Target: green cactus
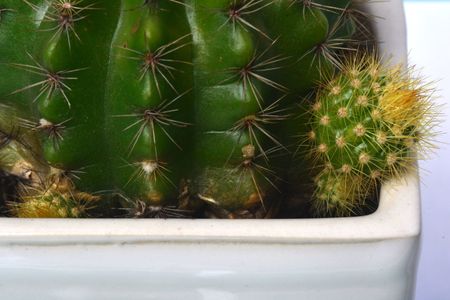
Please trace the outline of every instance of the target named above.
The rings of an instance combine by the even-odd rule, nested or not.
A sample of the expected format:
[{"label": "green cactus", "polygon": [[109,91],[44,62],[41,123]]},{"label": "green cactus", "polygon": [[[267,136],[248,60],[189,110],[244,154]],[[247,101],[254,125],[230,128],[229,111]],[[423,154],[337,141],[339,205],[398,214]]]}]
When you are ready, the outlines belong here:
[{"label": "green cactus", "polygon": [[259,206],[267,210],[272,193],[279,197],[278,190],[289,161],[289,154],[280,159],[280,155],[285,154],[294,132],[289,122],[279,122],[288,119],[298,97],[309,91],[324,70],[332,69],[337,60],[339,43],[329,43],[335,28],[341,28],[342,20],[329,24],[324,12],[328,11],[340,15],[339,8],[319,4],[312,1],[242,1],[186,1],[192,9],[188,10],[189,21],[193,32],[196,115],[195,121],[196,137],[195,158],[196,164],[195,190],[200,198],[208,203],[231,211]]},{"label": "green cactus", "polygon": [[[32,151],[51,167],[45,173],[45,185],[54,186],[54,172],[68,177],[74,192],[112,191],[134,201],[142,201],[150,206],[176,205],[181,193],[192,195],[190,208],[206,203],[231,212],[249,210],[260,216],[262,211],[273,211],[270,196],[278,193],[290,161],[288,152],[295,126],[290,118],[297,99],[311,90],[322,73],[333,70],[339,63],[339,58],[356,25],[346,10],[351,1],[343,0],[335,6],[333,1],[269,0],[145,0],[0,0],[0,71],[13,75],[0,83],[0,99],[22,107],[26,117],[19,118],[21,126],[41,136],[42,148]],[[56,185],[51,192],[63,194]]]},{"label": "green cactus", "polygon": [[179,186],[189,173],[192,142],[190,126],[193,120],[193,99],[191,90],[193,86],[192,57],[192,38],[185,11],[186,7],[179,1],[134,1],[122,1],[120,18],[112,42],[105,97],[107,135],[109,142],[109,158],[113,165],[114,180],[129,198],[139,197],[155,205],[170,203],[177,199]]},{"label": "green cactus", "polygon": [[21,122],[23,126],[40,132],[43,143],[44,159],[53,167],[75,180],[78,189],[87,191],[120,188],[129,196],[142,196],[151,202],[161,203],[176,199],[177,189],[186,160],[178,149],[184,145],[178,139],[186,126],[192,110],[187,91],[192,88],[190,37],[184,6],[172,1],[85,1],[74,0],[36,1],[23,0],[4,4],[10,11],[22,11],[26,13],[10,16],[14,19],[3,25],[0,31],[6,32],[5,43],[18,29],[16,24],[25,18],[36,22],[37,27],[27,30],[33,45],[18,41],[21,57],[5,54],[3,68],[20,70],[22,76],[28,75],[25,80],[3,86],[10,88],[4,97],[27,94],[29,104],[34,104],[38,113],[28,116],[30,120]]},{"label": "green cactus", "polygon": [[311,129],[306,138],[310,145],[309,155],[317,168],[328,170],[318,174],[315,202],[316,213],[320,215],[350,215],[364,200],[378,182],[384,182],[393,178],[399,178],[416,166],[416,153],[420,153],[429,148],[431,132],[434,122],[433,104],[430,100],[432,93],[431,87],[418,78],[414,78],[411,70],[404,70],[402,66],[387,68],[383,67],[375,56],[360,56],[347,60],[342,71],[324,81],[323,85],[310,109],[311,117],[310,125]]}]

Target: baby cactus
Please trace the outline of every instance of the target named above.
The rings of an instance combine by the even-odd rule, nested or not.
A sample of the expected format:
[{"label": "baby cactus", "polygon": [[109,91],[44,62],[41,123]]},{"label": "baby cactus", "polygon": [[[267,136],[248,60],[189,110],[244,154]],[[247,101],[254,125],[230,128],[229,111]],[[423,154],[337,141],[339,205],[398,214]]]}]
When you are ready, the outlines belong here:
[{"label": "baby cactus", "polygon": [[[349,0],[332,1],[270,0],[16,0],[2,0],[0,4],[0,72],[12,72],[12,77],[0,83],[0,99],[21,108],[25,115],[17,118],[20,129],[40,136],[41,144],[32,148],[32,153],[46,169],[40,175],[43,187],[50,187],[51,191],[26,195],[29,203],[40,202],[48,214],[54,216],[81,216],[71,212],[78,195],[105,193],[123,196],[122,204],[143,203],[148,216],[155,207],[178,205],[179,200],[190,199],[181,211],[205,206],[216,206],[217,210],[261,216],[261,211],[274,212],[270,198],[280,198],[278,194],[289,160],[289,145],[293,130],[289,122],[296,100],[310,91],[323,73],[329,72],[339,65],[339,58],[356,30],[357,22]],[[70,191],[61,191],[60,181],[69,184]],[[56,203],[57,213],[50,212],[47,203]],[[34,209],[21,205],[28,213]],[[23,216],[43,214],[18,213]],[[59,209],[64,203],[69,209]]]},{"label": "baby cactus", "polygon": [[430,144],[431,130],[434,125],[433,106],[430,100],[432,89],[420,79],[415,78],[411,71],[400,66],[389,68],[383,67],[375,56],[357,56],[345,62],[343,70],[336,75],[328,76],[321,87],[311,108],[311,129],[306,138],[311,146],[309,156],[313,158],[316,167],[323,170],[317,177],[314,204],[318,215],[351,215],[377,183],[400,177],[415,167],[416,156]]},{"label": "baby cactus", "polygon": [[63,192],[49,188],[44,190],[36,190],[33,192],[28,191],[22,196],[21,201],[15,203],[11,205],[11,210],[12,214],[20,218],[72,218],[89,217],[89,211],[95,207],[97,201],[100,199],[99,196],[93,196],[87,193],[67,191],[69,192]]},{"label": "baby cactus", "polygon": [[365,199],[371,191],[365,189],[372,186],[366,179],[364,182],[364,177],[360,176],[348,176],[345,174],[340,174],[331,169],[325,169],[317,175],[314,182],[316,187],[313,197],[313,209],[316,213],[316,215],[325,216],[346,216],[355,215],[362,212],[359,211]]}]

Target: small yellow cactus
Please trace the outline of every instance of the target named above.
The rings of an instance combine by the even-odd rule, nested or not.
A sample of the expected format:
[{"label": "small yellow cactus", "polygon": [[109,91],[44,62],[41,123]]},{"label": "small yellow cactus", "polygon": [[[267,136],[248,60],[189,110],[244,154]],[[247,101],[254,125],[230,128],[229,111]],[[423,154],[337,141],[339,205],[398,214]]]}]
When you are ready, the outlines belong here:
[{"label": "small yellow cactus", "polygon": [[[343,70],[336,75],[326,76],[310,110],[311,120],[311,129],[305,137],[309,146],[309,154],[317,168],[326,167],[334,172],[320,173],[314,198],[315,214],[340,216],[352,214],[353,211],[375,187],[377,183],[400,177],[416,167],[417,153],[426,153],[432,148],[434,135],[433,131],[437,122],[437,112],[432,100],[434,90],[431,83],[427,83],[410,68],[399,65],[392,68],[384,67],[377,56],[361,55],[348,59],[343,66]],[[331,186],[329,193],[323,185]]]}]

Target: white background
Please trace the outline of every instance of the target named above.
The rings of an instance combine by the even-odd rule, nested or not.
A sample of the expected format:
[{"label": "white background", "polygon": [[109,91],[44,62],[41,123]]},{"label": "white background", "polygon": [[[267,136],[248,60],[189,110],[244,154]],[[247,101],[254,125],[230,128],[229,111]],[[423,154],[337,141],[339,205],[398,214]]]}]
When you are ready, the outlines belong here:
[{"label": "white background", "polygon": [[439,148],[430,160],[421,162],[421,176],[423,229],[422,246],[418,273],[416,293],[416,300],[450,300],[450,294],[450,2],[442,1],[428,1],[406,1],[405,5],[408,30],[408,39],[410,55],[410,63],[422,69],[423,74],[432,80],[437,80],[438,94],[442,97],[437,101],[445,105],[441,110],[443,121],[440,131],[444,132],[439,138]]}]

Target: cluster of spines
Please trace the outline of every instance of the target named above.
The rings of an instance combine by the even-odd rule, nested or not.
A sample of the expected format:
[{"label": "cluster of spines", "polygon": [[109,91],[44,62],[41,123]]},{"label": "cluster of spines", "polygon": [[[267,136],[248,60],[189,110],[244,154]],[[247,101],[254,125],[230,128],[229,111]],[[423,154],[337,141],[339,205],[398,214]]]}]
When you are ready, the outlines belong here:
[{"label": "cluster of spines", "polygon": [[[308,154],[319,173],[316,180],[316,191],[314,199],[315,214],[320,215],[334,215],[339,216],[356,214],[358,209],[363,205],[366,198],[375,190],[377,184],[395,178],[399,178],[416,167],[417,153],[426,153],[432,144],[432,130],[435,125],[435,113],[431,99],[433,90],[429,84],[425,83],[419,78],[415,78],[411,69],[407,69],[403,66],[388,68],[382,66],[378,57],[367,55],[360,55],[348,59],[339,74],[328,76],[310,109],[311,121],[311,129],[304,138],[309,146]],[[334,193],[327,193],[327,188],[331,185],[340,189],[342,196],[339,200]]]}]

